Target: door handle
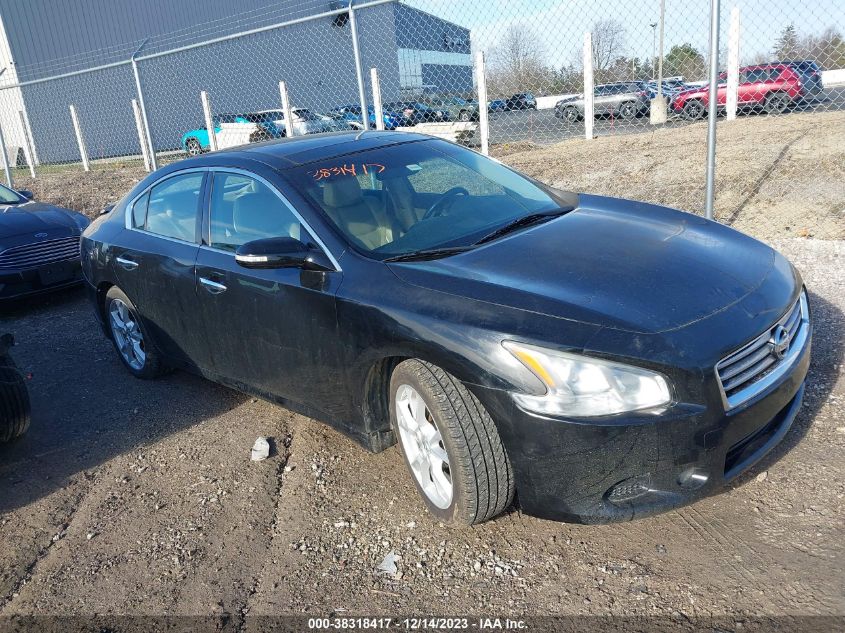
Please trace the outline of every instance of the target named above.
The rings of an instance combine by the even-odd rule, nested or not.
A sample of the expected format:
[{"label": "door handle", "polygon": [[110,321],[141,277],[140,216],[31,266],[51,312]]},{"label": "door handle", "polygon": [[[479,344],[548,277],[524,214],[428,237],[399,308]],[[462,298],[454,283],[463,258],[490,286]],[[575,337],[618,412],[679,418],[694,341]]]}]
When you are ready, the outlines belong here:
[{"label": "door handle", "polygon": [[204,277],[199,278],[200,283],[204,286],[206,290],[212,294],[220,294],[226,291],[228,287],[223,284]]},{"label": "door handle", "polygon": [[117,256],[115,260],[120,266],[126,270],[131,271],[136,269],[139,267],[139,263],[135,261],[121,256]]}]

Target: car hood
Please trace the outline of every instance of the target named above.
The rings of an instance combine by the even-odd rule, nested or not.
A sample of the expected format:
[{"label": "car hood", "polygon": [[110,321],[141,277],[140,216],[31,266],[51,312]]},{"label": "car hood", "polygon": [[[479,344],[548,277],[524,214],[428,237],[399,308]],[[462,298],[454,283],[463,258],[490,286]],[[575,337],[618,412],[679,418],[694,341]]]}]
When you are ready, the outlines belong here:
[{"label": "car hood", "polygon": [[70,235],[75,232],[80,233],[81,229],[74,218],[82,216],[76,212],[40,202],[29,202],[24,204],[14,205],[0,205],[0,238],[13,237],[30,233],[47,233],[49,237]]},{"label": "car hood", "polygon": [[[738,303],[761,286],[769,275],[791,276],[792,268],[773,249],[741,233],[701,217],[650,204],[582,194],[578,208],[566,215],[464,253],[438,260],[389,264],[397,276],[410,283],[433,290],[558,318],[641,333],[655,333],[678,329],[706,318]],[[793,277],[783,282],[794,284]]]}]

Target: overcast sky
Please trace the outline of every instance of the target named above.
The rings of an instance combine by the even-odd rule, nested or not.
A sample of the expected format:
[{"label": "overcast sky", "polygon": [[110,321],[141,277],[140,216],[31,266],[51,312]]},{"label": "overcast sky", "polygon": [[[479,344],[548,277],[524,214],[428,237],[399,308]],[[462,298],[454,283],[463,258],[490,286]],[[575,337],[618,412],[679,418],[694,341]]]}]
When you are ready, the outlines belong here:
[{"label": "overcast sky", "polygon": [[[542,44],[549,63],[556,67],[571,62],[576,51],[580,50],[583,35],[597,20],[614,19],[626,27],[627,55],[648,58],[652,53],[652,28],[648,25],[658,21],[660,1],[652,0],[407,0],[409,4],[471,29],[475,49],[489,50],[511,23],[521,23],[533,30]],[[793,23],[801,35],[819,33],[831,25],[845,33],[845,0],[722,0],[722,50],[725,50],[730,10],[735,6],[739,7],[742,25],[741,56],[746,59],[760,52],[770,52],[776,39],[786,25]],[[672,44],[689,42],[705,55],[707,50],[709,26],[709,2],[705,0],[666,0],[665,48],[667,53]]]}]

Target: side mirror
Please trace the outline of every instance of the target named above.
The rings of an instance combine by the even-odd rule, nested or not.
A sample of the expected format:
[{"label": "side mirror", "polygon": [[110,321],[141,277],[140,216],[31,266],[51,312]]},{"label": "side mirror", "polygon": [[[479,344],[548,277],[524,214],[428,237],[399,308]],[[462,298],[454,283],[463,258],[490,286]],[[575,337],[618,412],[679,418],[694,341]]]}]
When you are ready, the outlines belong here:
[{"label": "side mirror", "polygon": [[33,192],[29,190],[18,190],[17,193],[21,195],[23,197],[28,200],[33,200],[34,196]]},{"label": "side mirror", "polygon": [[235,258],[237,263],[246,268],[257,269],[297,268],[314,271],[331,271],[335,268],[323,252],[291,237],[276,237],[251,241],[239,247],[236,252]]},{"label": "side mirror", "polygon": [[116,204],[109,204],[105,206],[104,206],[99,215],[102,216],[109,214],[114,208]]}]

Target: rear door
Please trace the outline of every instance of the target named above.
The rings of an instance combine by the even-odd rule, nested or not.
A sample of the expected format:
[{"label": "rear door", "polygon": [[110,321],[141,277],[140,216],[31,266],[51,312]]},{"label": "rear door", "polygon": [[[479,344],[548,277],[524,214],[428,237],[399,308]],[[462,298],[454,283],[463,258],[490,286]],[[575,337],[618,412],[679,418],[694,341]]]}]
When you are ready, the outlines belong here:
[{"label": "rear door", "polygon": [[203,368],[208,364],[208,355],[201,329],[198,325],[196,311],[196,289],[194,269],[198,252],[201,200],[203,196],[206,172],[203,168],[170,174],[158,181],[132,202],[128,230],[122,247],[115,247],[115,271],[118,284],[135,304],[156,346],[167,356]]}]

